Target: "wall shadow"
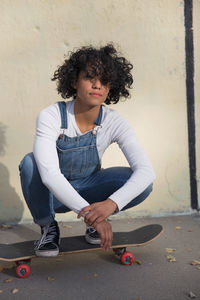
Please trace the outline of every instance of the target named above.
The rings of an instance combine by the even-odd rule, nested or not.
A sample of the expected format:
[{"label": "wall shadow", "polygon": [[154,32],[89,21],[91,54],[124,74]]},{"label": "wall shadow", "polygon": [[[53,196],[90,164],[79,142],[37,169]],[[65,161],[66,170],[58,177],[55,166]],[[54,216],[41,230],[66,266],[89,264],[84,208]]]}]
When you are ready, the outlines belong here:
[{"label": "wall shadow", "polygon": [[[8,168],[1,162],[0,163],[0,222],[1,224],[10,223],[17,224],[22,218],[23,213],[24,209],[24,206],[22,201],[18,195],[15,190],[15,188],[10,185],[10,177]],[[4,156],[6,152],[5,150],[6,148],[6,126],[0,122],[0,157]]]}]

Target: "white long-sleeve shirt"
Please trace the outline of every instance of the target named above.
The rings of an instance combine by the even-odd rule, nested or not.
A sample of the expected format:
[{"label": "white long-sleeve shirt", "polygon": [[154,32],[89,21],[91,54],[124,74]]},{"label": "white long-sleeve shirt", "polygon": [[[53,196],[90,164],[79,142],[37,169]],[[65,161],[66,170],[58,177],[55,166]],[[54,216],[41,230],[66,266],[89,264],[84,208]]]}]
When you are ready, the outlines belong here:
[{"label": "white long-sleeve shirt", "polygon": [[[120,211],[125,206],[133,199],[143,192],[155,179],[155,175],[151,164],[146,154],[140,145],[131,127],[126,120],[119,115],[116,111],[103,105],[103,111],[101,123],[98,127],[97,136],[97,148],[100,161],[104,152],[109,145],[116,142],[124,154],[133,172],[128,181],[119,189],[109,196],[117,205]],[[56,103],[46,108],[40,112],[37,118],[36,129],[36,134],[34,144],[34,155],[42,181],[57,199],[66,206],[77,213],[83,208],[90,204],[83,198],[82,198],[60,171],[58,157],[56,147],[56,142],[59,136],[63,131],[61,131],[61,119],[58,104]],[[82,135],[76,123],[74,113],[74,100],[67,102],[66,109],[68,124],[68,128],[64,130],[64,134],[71,137]]]}]

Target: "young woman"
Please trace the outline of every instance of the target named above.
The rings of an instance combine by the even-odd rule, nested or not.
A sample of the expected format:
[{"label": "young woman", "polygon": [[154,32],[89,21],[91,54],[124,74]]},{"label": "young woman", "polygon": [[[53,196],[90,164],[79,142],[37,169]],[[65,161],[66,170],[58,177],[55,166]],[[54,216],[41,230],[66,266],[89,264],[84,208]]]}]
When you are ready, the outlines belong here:
[{"label": "young woman", "polygon": [[[40,112],[37,119],[36,132],[33,152],[26,155],[19,165],[23,193],[35,223],[41,226],[41,238],[36,244],[35,251],[37,256],[58,256],[60,236],[58,225],[55,219],[55,213],[62,213],[72,210],[77,213],[78,218],[83,217],[86,224],[86,241],[95,244],[100,244],[104,250],[108,250],[112,244],[113,235],[111,225],[106,221],[109,216],[122,210],[128,209],[141,203],[149,194],[152,190],[152,183],[155,178],[152,166],[128,122],[115,111],[108,108],[105,104],[117,103],[121,97],[127,98],[133,81],[131,73],[132,65],[123,57],[119,56],[112,44],[97,49],[93,47],[84,47],[70,54],[63,64],[56,70],[52,79],[57,81],[57,89],[63,99],[72,98],[71,101],[61,102],[51,105]],[[117,167],[101,169],[101,158],[107,147],[114,142],[118,144],[129,163],[130,167]]]}]

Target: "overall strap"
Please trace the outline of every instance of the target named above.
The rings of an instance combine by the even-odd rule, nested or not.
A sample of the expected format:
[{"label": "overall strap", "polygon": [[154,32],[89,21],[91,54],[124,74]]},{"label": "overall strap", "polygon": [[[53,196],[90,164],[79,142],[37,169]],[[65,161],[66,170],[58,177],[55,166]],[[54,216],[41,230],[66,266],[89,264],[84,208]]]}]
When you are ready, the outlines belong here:
[{"label": "overall strap", "polygon": [[66,105],[66,102],[62,101],[58,102],[57,102],[59,106],[61,118],[61,129],[67,129],[68,126],[67,121]]},{"label": "overall strap", "polygon": [[98,116],[95,121],[94,123],[99,126],[101,123],[101,122],[103,111],[102,105],[101,105]]}]

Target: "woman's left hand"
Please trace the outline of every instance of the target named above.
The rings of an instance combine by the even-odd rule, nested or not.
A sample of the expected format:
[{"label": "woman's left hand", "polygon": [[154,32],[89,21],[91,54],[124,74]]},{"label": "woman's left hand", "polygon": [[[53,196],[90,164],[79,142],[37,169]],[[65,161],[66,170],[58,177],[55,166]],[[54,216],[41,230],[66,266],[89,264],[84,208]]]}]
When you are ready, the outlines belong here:
[{"label": "woman's left hand", "polygon": [[84,216],[85,223],[86,223],[90,226],[97,224],[101,222],[107,218],[114,213],[114,212],[117,208],[117,204],[115,202],[108,198],[107,200],[101,202],[97,202],[85,207],[81,211],[78,215],[77,218]]}]

